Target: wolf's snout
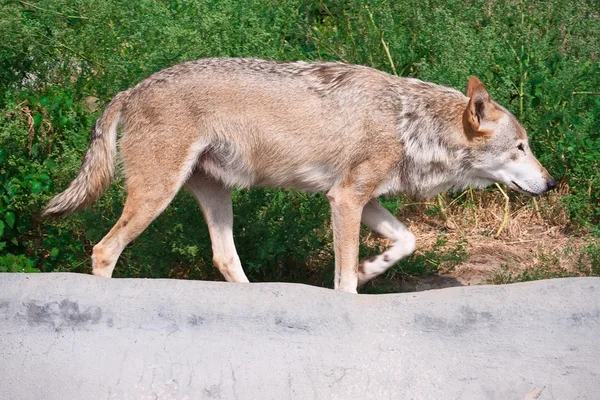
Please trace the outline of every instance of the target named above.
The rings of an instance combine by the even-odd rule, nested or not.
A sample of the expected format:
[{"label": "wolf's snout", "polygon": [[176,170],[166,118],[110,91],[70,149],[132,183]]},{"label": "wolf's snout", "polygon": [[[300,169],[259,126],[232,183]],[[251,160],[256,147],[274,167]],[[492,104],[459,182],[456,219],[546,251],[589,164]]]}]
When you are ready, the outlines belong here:
[{"label": "wolf's snout", "polygon": [[554,189],[557,187],[557,183],[554,178],[553,179],[550,175],[547,180],[546,179],[547,185],[546,191],[549,191]]}]

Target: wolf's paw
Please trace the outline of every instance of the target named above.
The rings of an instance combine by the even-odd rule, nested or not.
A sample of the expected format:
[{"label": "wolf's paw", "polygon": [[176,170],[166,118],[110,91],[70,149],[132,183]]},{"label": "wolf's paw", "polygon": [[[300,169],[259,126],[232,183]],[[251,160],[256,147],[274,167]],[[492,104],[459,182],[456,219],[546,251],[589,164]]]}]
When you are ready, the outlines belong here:
[{"label": "wolf's paw", "polygon": [[109,267],[106,267],[102,268],[95,268],[91,271],[93,275],[105,278],[111,278],[112,276],[112,269],[108,268]]},{"label": "wolf's paw", "polygon": [[375,256],[361,262],[358,267],[358,283],[359,287],[363,285],[381,273],[380,269],[376,264],[378,256]]}]

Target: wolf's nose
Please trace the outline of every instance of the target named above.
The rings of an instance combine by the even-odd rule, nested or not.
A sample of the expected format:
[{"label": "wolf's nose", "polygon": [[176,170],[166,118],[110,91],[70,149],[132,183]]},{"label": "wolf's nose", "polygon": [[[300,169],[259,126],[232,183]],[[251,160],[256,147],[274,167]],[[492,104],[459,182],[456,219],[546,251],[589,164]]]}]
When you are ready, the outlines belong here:
[{"label": "wolf's nose", "polygon": [[555,181],[551,176],[547,182],[547,191],[549,191],[555,189],[557,185],[556,181]]}]

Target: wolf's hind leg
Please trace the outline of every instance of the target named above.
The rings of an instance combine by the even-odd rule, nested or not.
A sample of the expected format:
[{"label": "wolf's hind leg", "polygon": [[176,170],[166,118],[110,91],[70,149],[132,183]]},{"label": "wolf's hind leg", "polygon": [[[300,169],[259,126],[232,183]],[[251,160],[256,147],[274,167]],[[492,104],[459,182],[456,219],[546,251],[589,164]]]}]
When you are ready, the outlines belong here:
[{"label": "wolf's hind leg", "polygon": [[187,182],[186,186],[196,198],[200,206],[208,227],[212,245],[213,255],[213,262],[228,282],[249,282],[244,272],[238,255],[235,247],[232,228],[233,226],[233,215],[231,194],[231,190],[225,187],[211,178],[207,177],[200,173],[196,173],[190,177]]},{"label": "wolf's hind leg", "polygon": [[406,226],[399,221],[386,209],[381,205],[377,199],[373,199],[364,207],[362,215],[361,222],[371,229],[391,240],[393,243],[391,247],[380,255],[371,258],[360,262],[358,276],[360,285],[383,273],[400,259],[409,255],[414,251],[416,244],[415,236]]},{"label": "wolf's hind leg", "polygon": [[92,262],[94,275],[110,278],[118,258],[125,247],[133,240],[168,206],[179,190],[192,169],[205,144],[190,145],[188,141],[182,140],[165,144],[165,138],[183,136],[181,131],[174,129],[167,130],[169,134],[165,134],[163,127],[159,130],[151,125],[138,123],[128,127],[128,132],[121,142],[121,157],[126,178],[127,197],[121,217],[105,237],[93,249]]},{"label": "wolf's hind leg", "polygon": [[178,187],[168,188],[149,188],[140,187],[129,189],[127,197],[121,217],[109,232],[93,249],[92,262],[94,275],[110,278],[119,257],[124,248],[142,232],[168,205],[178,191]]}]

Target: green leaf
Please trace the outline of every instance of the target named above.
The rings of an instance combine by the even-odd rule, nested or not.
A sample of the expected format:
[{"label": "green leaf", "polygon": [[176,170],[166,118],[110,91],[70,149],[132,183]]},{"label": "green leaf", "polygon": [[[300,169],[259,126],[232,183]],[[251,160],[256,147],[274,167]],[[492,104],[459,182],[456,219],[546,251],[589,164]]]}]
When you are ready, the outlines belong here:
[{"label": "green leaf", "polygon": [[14,227],[15,219],[15,214],[11,212],[7,212],[5,215],[5,220],[9,227],[12,228]]},{"label": "green leaf", "polygon": [[59,253],[59,249],[55,247],[54,249],[53,247],[50,253],[50,255],[52,259],[56,259],[58,257]]},{"label": "green leaf", "polygon": [[50,159],[46,159],[44,162],[45,167],[51,172],[53,172],[57,167],[57,163]]},{"label": "green leaf", "polygon": [[39,127],[42,121],[42,117],[43,118],[41,114],[37,114],[33,116],[34,125],[34,129],[35,128]]},{"label": "green leaf", "polygon": [[1,251],[5,248],[6,244],[5,240],[4,242],[0,242],[0,251]]},{"label": "green leaf", "polygon": [[34,143],[31,147],[31,153],[34,158],[38,156],[40,153],[40,148],[39,143]]},{"label": "green leaf", "polygon": [[32,181],[31,184],[31,189],[33,194],[39,194],[42,190],[43,187],[41,182],[37,181]]},{"label": "green leaf", "polygon": [[2,237],[4,233],[5,224],[4,223],[1,219],[0,222],[0,237]]}]

